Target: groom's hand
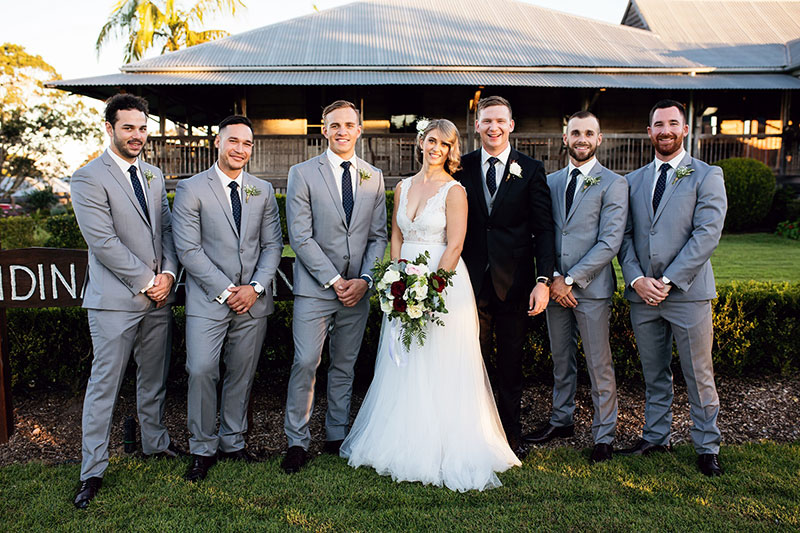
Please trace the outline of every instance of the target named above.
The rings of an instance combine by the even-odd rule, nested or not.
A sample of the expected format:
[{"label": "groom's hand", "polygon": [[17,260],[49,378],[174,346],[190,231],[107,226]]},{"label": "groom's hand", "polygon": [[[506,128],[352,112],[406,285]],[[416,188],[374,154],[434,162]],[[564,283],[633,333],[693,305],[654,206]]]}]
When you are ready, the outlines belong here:
[{"label": "groom's hand", "polygon": [[229,288],[231,295],[227,298],[226,303],[233,311],[240,315],[246,313],[250,309],[257,299],[258,295],[253,287],[249,284]]},{"label": "groom's hand", "polygon": [[153,286],[146,291],[147,296],[155,302],[159,308],[164,305],[172,287],[174,280],[171,274],[166,273],[156,274]]},{"label": "groom's hand", "polygon": [[340,302],[346,307],[353,307],[361,300],[368,289],[368,283],[364,280],[360,278],[357,278],[344,281],[344,290],[340,292],[337,288],[337,292]]},{"label": "groom's hand", "polygon": [[550,297],[563,307],[568,308],[573,308],[577,306],[577,301],[572,293],[572,286],[565,284],[563,276],[556,276],[554,279],[550,288]]},{"label": "groom's hand", "polygon": [[539,314],[546,309],[549,298],[549,289],[543,282],[537,282],[532,291],[529,298],[529,305],[528,316],[534,316]]}]

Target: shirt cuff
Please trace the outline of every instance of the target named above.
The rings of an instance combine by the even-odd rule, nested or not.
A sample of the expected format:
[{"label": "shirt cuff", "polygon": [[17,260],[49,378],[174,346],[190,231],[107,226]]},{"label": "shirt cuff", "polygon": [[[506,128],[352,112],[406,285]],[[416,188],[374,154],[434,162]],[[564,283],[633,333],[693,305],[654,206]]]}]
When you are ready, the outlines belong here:
[{"label": "shirt cuff", "polygon": [[234,288],[234,285],[230,284],[227,289],[222,292],[216,299],[217,303],[224,304],[229,296],[232,294],[229,290],[230,288]]},{"label": "shirt cuff", "polygon": [[671,280],[667,277],[666,276],[662,276],[660,281],[666,285],[670,285],[671,284]]},{"label": "shirt cuff", "polygon": [[554,279],[556,277],[562,276],[562,274],[561,274],[556,270],[554,270],[553,275]]},{"label": "shirt cuff", "polygon": [[322,287],[326,289],[332,287],[340,278],[341,280],[341,275],[338,275],[338,274],[326,284]]},{"label": "shirt cuff", "polygon": [[629,287],[634,288],[634,284],[639,280],[645,277],[643,276],[639,276],[632,280]]},{"label": "shirt cuff", "polygon": [[155,283],[155,276],[153,276],[153,277],[150,281],[140,292],[141,293],[146,293],[149,289],[153,287]]},{"label": "shirt cuff", "polygon": [[172,276],[173,280],[173,282],[178,279],[175,273],[169,270],[163,270],[162,273],[165,274],[169,274]]},{"label": "shirt cuff", "polygon": [[368,289],[372,288],[374,284],[373,279],[370,275],[366,274],[363,274],[359,277],[368,283]]}]

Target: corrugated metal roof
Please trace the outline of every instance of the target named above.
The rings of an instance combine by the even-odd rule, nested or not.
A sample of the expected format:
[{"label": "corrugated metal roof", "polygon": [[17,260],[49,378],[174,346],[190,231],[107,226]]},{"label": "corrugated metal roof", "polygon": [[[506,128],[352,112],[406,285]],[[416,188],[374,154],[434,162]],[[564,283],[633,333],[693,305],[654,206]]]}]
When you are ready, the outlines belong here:
[{"label": "corrugated metal roof", "polygon": [[468,72],[448,71],[444,72],[374,71],[343,71],[267,72],[252,72],[155,73],[124,73],[81,79],[52,82],[52,86],[68,90],[91,86],[186,85],[278,85],[301,86],[380,85],[465,85],[585,88],[678,89],[800,89],[800,79],[785,74],[728,74],[668,75],[602,74],[546,72]]},{"label": "corrugated metal roof", "polygon": [[651,30],[666,42],[697,43],[715,43],[733,48],[733,45],[745,43],[754,44],[786,43],[800,36],[800,2],[787,0],[631,0],[624,22],[638,25],[634,15],[638,15]]},{"label": "corrugated metal roof", "polygon": [[144,60],[122,67],[126,71],[147,71],[198,67],[309,66],[344,65],[492,66],[679,67],[687,68],[704,66],[687,54],[678,54],[666,47],[661,37],[651,32],[570,15],[521,2],[510,0],[364,0],[279,23],[187,49]]}]

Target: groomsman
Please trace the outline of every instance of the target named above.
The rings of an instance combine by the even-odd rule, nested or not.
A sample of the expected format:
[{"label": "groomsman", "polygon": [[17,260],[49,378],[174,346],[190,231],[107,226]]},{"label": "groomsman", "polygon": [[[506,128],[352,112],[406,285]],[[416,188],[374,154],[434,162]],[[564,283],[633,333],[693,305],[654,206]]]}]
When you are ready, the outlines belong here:
[{"label": "groomsman", "polygon": [[467,190],[469,209],[466,235],[462,255],[469,272],[475,295],[480,325],[480,339],[483,356],[489,367],[494,347],[493,339],[496,334],[497,350],[496,356],[498,411],[511,448],[519,455],[524,455],[521,440],[522,351],[528,325],[526,316],[541,313],[547,306],[554,263],[554,237],[550,195],[542,163],[511,148],[509,137],[514,125],[510,103],[502,97],[492,96],[479,100],[475,128],[481,139],[481,148],[461,157],[462,169],[455,176]]},{"label": "groomsman", "polygon": [[587,111],[580,111],[570,117],[563,139],[569,154],[569,166],[548,176],[555,224],[556,270],[550,290],[551,301],[546,313],[554,369],[553,408],[550,421],[528,436],[526,442],[540,444],[557,437],[573,436],[577,373],[576,356],[579,333],[581,337],[591,383],[594,412],[592,434],[595,445],[590,458],[592,462],[601,462],[612,458],[617,414],[617,400],[615,378],[609,339],[609,326],[611,299],[616,287],[616,278],[611,263],[621,244],[627,218],[628,198],[627,180],[604,167],[597,161],[595,153],[602,140],[598,117]]},{"label": "groomsman", "polygon": [[329,337],[330,365],[328,371],[325,453],[337,454],[348,429],[354,367],[360,348],[369,310],[368,289],[372,287],[371,271],[376,259],[383,258],[387,242],[384,180],[381,171],[355,156],[355,145],[362,131],[360,114],[354,104],[340,99],[323,109],[323,135],[329,140],[326,153],[292,167],[288,173],[287,218],[290,244],[295,252],[293,333],[295,352],[288,388],[285,427],[289,447],[281,468],[288,473],[298,472],[308,460],[307,451],[311,441],[309,423],[314,403],[314,384],[324,342]]},{"label": "groomsman", "polygon": [[175,457],[182,453],[172,443],[162,420],[171,345],[171,291],[178,265],[173,244],[172,228],[163,175],[159,169],[138,158],[147,140],[147,102],[142,98],[127,94],[118,94],[108,99],[105,111],[105,128],[112,142],[104,153],[74,173],[71,183],[71,196],[75,214],[82,234],[88,246],[89,276],[82,305],[88,309],[88,319],[93,348],[92,369],[83,404],[81,486],[74,500],[75,507],[85,509],[99,491],[108,462],[108,446],[114,407],[131,351],[137,364],[137,409],[144,455]]},{"label": "groomsman", "polygon": [[[251,156],[253,145],[253,129],[249,118],[233,115],[220,122],[215,144],[219,151],[218,160],[210,169],[180,183],[174,201],[175,243],[180,260],[187,272],[186,293],[186,330],[188,386],[188,423],[192,461],[184,477],[193,482],[203,480],[218,458],[250,462],[255,461],[245,448],[244,434],[247,429],[247,413],[253,379],[267,329],[267,316],[274,311],[271,286],[279,264],[283,247],[278,208],[272,185],[243,171]],[[219,431],[216,428],[220,358],[226,363],[219,404]]]},{"label": "groomsman", "polygon": [[711,352],[713,339],[711,301],[716,295],[714,275],[709,259],[719,242],[727,208],[727,203],[722,170],[689,156],[684,150],[683,141],[689,130],[684,106],[675,100],[662,100],[651,109],[647,131],[657,154],[654,161],[626,176],[629,184],[629,217],[619,256],[626,284],[625,296],[631,303],[631,319],[642,364],[646,387],[645,422],[642,437],[636,445],[618,453],[638,455],[666,451],[670,448],[673,390],[671,367],[673,338],[677,344],[681,366],[687,386],[693,425],[691,432],[700,471],[707,476],[722,475],[718,456],[721,437],[717,424],[719,402],[715,386]]}]

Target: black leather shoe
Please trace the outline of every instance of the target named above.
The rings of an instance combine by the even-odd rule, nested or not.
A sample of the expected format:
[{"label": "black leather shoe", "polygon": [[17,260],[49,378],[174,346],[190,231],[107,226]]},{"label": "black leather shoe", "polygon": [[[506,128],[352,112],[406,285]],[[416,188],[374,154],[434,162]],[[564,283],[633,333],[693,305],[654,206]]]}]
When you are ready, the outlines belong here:
[{"label": "black leather shoe", "polygon": [[217,462],[216,456],[204,456],[192,454],[192,462],[184,475],[184,479],[190,482],[197,482],[206,478],[208,470]]},{"label": "black leather shoe", "polygon": [[574,433],[574,425],[557,427],[550,424],[551,423],[546,423],[530,433],[523,436],[523,440],[527,443],[532,444],[543,444],[555,438],[573,437]]},{"label": "black leather shoe", "polygon": [[248,452],[246,448],[242,448],[233,452],[224,452],[220,451],[218,455],[220,460],[228,460],[241,461],[247,463],[257,463],[258,461],[255,457]]},{"label": "black leather shoe", "polygon": [[698,467],[703,474],[709,477],[721,476],[723,473],[719,461],[718,454],[699,454],[697,461]]},{"label": "black leather shoe", "polygon": [[86,509],[88,506],[90,501],[95,497],[102,485],[102,478],[98,477],[91,477],[83,481],[82,482],[73,502],[76,508],[81,509]]},{"label": "black leather shoe", "polygon": [[590,463],[598,463],[606,461],[612,459],[613,455],[613,449],[612,445],[600,443],[595,445],[590,456]]},{"label": "black leather shoe", "polygon": [[509,446],[514,453],[518,459],[523,460],[527,455],[529,451],[525,445],[521,441],[520,436],[512,436],[508,438],[508,442]]},{"label": "black leather shoe", "polygon": [[286,473],[290,474],[298,472],[308,461],[308,456],[306,450],[299,446],[292,446],[288,448],[287,453],[282,462],[281,466]]},{"label": "black leather shoe", "polygon": [[329,441],[325,440],[323,447],[323,453],[331,454],[335,455],[339,455],[339,451],[342,444],[344,440],[337,440]]},{"label": "black leather shoe", "polygon": [[637,443],[637,444],[630,448],[621,449],[617,451],[618,454],[626,456],[633,455],[647,455],[653,453],[671,451],[671,445],[660,445],[649,442],[641,438]]},{"label": "black leather shoe", "polygon": [[181,449],[174,444],[174,442],[170,442],[167,448],[163,451],[148,455],[145,456],[148,458],[163,458],[172,459],[184,457],[188,455],[186,451]]}]

